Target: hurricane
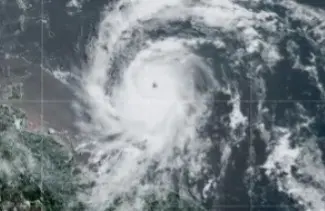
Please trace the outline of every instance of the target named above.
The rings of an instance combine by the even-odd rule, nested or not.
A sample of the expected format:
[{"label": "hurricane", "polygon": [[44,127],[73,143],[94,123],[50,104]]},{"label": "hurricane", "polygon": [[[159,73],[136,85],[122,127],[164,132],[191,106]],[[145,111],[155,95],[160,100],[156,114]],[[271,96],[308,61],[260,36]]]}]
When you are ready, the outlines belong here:
[{"label": "hurricane", "polygon": [[[0,166],[0,185],[6,181],[17,189],[21,175],[32,175],[28,181],[37,181],[41,203],[55,207],[48,210],[113,211],[151,211],[176,210],[199,211],[250,210],[323,211],[325,206],[325,120],[325,68],[325,5],[316,1],[288,0],[75,0],[42,2],[42,20],[34,23],[42,26],[42,45],[35,38],[33,12],[38,11],[38,1],[16,1],[18,25],[0,25],[0,56],[0,64],[16,74],[22,69],[31,74],[22,79],[22,98],[30,103],[17,104],[26,114],[27,120],[17,120],[16,110],[7,106],[0,107],[0,123],[11,122],[0,127]],[[15,82],[0,79],[1,97],[11,100],[19,95],[10,96],[7,89],[16,91]],[[30,52],[37,51],[42,46],[42,67],[31,65],[41,61]],[[31,105],[34,99],[41,99],[44,104],[38,111]],[[50,128],[44,140],[37,129],[41,126]],[[43,80],[41,92],[34,81],[40,76]],[[6,151],[9,146],[15,148],[17,159]],[[0,1],[0,9],[5,15],[5,6],[7,1]],[[24,121],[30,122],[33,128],[23,126]],[[13,40],[6,35],[12,33],[18,37]],[[38,120],[39,112],[43,117]]]},{"label": "hurricane", "polygon": [[[156,1],[143,0],[121,1],[111,3],[103,9],[96,39],[91,41],[88,48],[89,62],[82,76],[81,97],[87,105],[85,111],[91,118],[80,123],[80,127],[92,134],[89,161],[95,169],[86,171],[89,179],[93,179],[95,183],[88,194],[81,194],[80,197],[87,201],[92,210],[104,210],[113,205],[118,210],[145,210],[149,200],[167,200],[172,192],[198,209],[203,209],[202,200],[214,207],[223,202],[221,191],[231,156],[237,148],[243,148],[243,142],[253,139],[252,130],[263,131],[264,123],[258,123],[263,118],[264,105],[268,99],[264,75],[283,70],[275,70],[276,66],[283,58],[279,44],[290,31],[283,15],[262,9],[268,5],[276,7],[276,2],[215,0],[189,1],[178,0]],[[280,153],[290,148],[287,143],[291,132],[286,128],[278,128],[274,125],[274,131],[281,131],[285,140],[279,141],[262,168],[266,169],[266,175],[272,176],[271,171],[275,168],[275,161],[285,173],[287,164],[284,160],[301,156],[296,148],[282,159],[274,154],[278,148],[284,147]],[[292,1],[280,1],[279,5],[291,12],[291,16],[299,21],[308,21],[299,17],[294,9],[312,13]],[[278,181],[279,189],[288,189],[292,191],[293,183],[285,181]],[[322,198],[309,200],[311,206],[322,206],[324,202]],[[291,192],[291,197],[304,201],[299,193]],[[78,149],[85,152],[90,143],[80,145]],[[219,131],[222,127],[230,133],[222,136]],[[312,190],[320,193],[325,190],[323,186]],[[248,180],[248,190],[253,188],[252,182]],[[252,112],[258,112],[258,117],[250,116]],[[216,200],[211,204],[211,197]]]},{"label": "hurricane", "polygon": [[[206,21],[196,12],[192,14],[195,9],[211,11],[213,5],[204,5],[193,8],[180,2],[173,1],[161,3],[149,1],[139,2],[120,2],[106,10],[111,10],[107,16],[103,15],[103,19],[99,27],[98,39],[91,45],[91,64],[84,77],[83,84],[85,100],[88,104],[91,119],[91,125],[97,133],[101,137],[111,137],[94,148],[92,152],[97,152],[89,159],[94,163],[100,162],[104,164],[97,167],[97,183],[92,191],[90,201],[96,204],[94,209],[104,209],[118,197],[130,194],[134,191],[142,197],[130,201],[128,205],[121,205],[121,209],[130,209],[134,207],[141,209],[148,191],[162,194],[172,191],[172,187],[166,181],[172,179],[173,172],[186,168],[194,175],[200,173],[204,157],[203,153],[207,151],[210,141],[199,136],[199,131],[203,126],[209,114],[209,101],[214,100],[213,93],[220,88],[216,79],[212,66],[203,55],[197,52],[200,44],[215,46],[215,40],[203,39],[189,34],[184,36],[155,37],[149,34],[154,30],[156,24],[163,26],[171,22],[183,21],[190,18],[198,24]],[[146,4],[151,14],[140,12]],[[154,168],[154,178],[148,178],[147,173]],[[180,11],[184,11],[184,17],[173,16]],[[121,186],[120,183],[128,183],[127,187]],[[102,199],[101,194],[110,196]],[[149,181],[144,184],[140,186],[141,181]],[[174,7],[171,12],[167,7]]]}]

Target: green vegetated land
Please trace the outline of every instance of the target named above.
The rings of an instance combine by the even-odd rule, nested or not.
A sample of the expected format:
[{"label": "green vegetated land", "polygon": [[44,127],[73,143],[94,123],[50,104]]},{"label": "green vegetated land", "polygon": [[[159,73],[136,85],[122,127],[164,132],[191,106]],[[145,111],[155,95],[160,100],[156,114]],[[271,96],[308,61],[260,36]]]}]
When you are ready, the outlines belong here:
[{"label": "green vegetated land", "polygon": [[38,210],[55,211],[66,210],[68,199],[72,199],[75,187],[71,175],[72,164],[70,152],[58,143],[50,136],[33,133],[26,130],[26,118],[23,112],[8,105],[0,105],[0,193],[0,210],[5,211],[13,210],[24,211],[34,211]]}]

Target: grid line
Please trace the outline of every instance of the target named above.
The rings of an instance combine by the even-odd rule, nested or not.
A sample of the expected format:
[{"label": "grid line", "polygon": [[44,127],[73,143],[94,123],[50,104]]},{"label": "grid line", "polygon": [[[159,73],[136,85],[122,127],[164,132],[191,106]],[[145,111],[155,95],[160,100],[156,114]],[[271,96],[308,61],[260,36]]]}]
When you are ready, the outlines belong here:
[{"label": "grid line", "polygon": [[[41,28],[41,35],[40,39],[41,43],[41,59],[40,63],[41,67],[41,103],[41,113],[40,120],[41,128],[41,132],[44,133],[44,118],[43,120],[44,112],[44,106],[43,102],[44,98],[44,75],[44,70],[43,66],[44,58],[44,0],[41,0],[41,22],[40,20]],[[41,190],[43,193],[43,177],[44,171],[43,167],[44,153],[44,139],[42,135],[41,148],[42,146],[41,153]]]},{"label": "grid line", "polygon": [[[253,92],[252,87],[252,77],[250,77],[248,83],[249,81],[249,108],[248,117],[249,123],[248,121],[249,137],[249,145],[248,150],[249,155],[248,168],[254,167],[253,164],[253,149],[252,130],[252,107]],[[248,192],[249,198],[249,202],[250,208],[249,206],[250,211],[253,211],[253,203],[252,194],[254,186],[254,182],[253,173],[249,173],[249,188]]]},{"label": "grid line", "polygon": [[[213,206],[209,209],[204,209],[206,210],[210,210],[214,208],[252,208],[250,207],[255,208],[296,208],[296,206],[288,205],[253,205],[255,204],[249,205],[225,205],[221,204],[219,205],[215,205]],[[181,206],[176,206],[179,207]],[[173,207],[172,205],[171,207]]]},{"label": "grid line", "polygon": [[[244,103],[299,103],[321,103],[319,104],[325,103],[325,100],[243,100],[237,99],[239,100],[212,100],[217,103],[224,103],[239,102],[237,101]],[[77,102],[77,100],[32,100],[13,100],[9,99],[7,100],[3,99],[2,101],[0,98],[0,103],[6,104],[7,103],[39,103],[43,104],[56,103],[54,104],[61,103],[70,103]],[[94,102],[96,102],[96,100],[91,100]],[[101,101],[103,100],[99,100],[97,101]]]}]

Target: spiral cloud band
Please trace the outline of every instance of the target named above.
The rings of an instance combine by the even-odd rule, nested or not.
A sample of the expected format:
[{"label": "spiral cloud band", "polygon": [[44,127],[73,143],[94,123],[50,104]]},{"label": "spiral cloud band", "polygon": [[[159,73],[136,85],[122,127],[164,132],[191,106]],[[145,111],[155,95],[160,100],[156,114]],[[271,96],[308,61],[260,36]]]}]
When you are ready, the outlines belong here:
[{"label": "spiral cloud band", "polygon": [[[181,1],[120,1],[105,14],[99,28],[98,40],[93,45],[91,51],[92,62],[90,71],[86,73],[84,87],[89,102],[94,124],[101,128],[103,135],[114,136],[114,140],[100,147],[93,158],[92,162],[97,163],[99,158],[105,154],[111,154],[109,159],[105,160],[97,173],[111,171],[99,175],[98,184],[92,191],[91,203],[96,205],[96,210],[102,210],[111,204],[113,199],[119,195],[130,194],[130,190],[136,188],[139,195],[146,193],[146,189],[157,192],[153,188],[156,184],[140,186],[140,182],[154,163],[159,164],[156,168],[164,171],[168,168],[180,168],[187,164],[194,174],[200,172],[199,166],[203,161],[199,151],[205,151],[209,142],[202,143],[196,133],[208,112],[207,102],[212,96],[212,91],[218,88],[212,68],[205,59],[195,52],[198,45],[206,43],[214,45],[214,40],[206,40],[199,37],[181,37],[175,36],[155,38],[148,33],[155,24],[164,25],[171,21],[182,21],[190,18],[198,24],[211,25],[211,20],[214,8],[213,1],[206,1],[195,7],[189,2],[185,4]],[[169,178],[168,173],[162,173],[158,182],[167,190],[169,185],[163,184],[164,179]],[[175,150],[188,151],[182,158],[173,160]],[[124,210],[138,205],[141,210],[142,203],[130,202],[129,206],[125,204],[119,208]],[[127,183],[128,188],[120,184]]]},{"label": "spiral cloud band", "polygon": [[[245,116],[242,112],[246,109],[240,100],[260,99],[252,106],[256,106],[256,121],[260,121],[267,110],[263,108],[267,90],[263,75],[268,73],[283,58],[277,46],[288,31],[285,27],[286,22],[275,13],[261,9],[262,1],[228,0],[118,0],[104,8],[96,39],[90,42],[88,52],[89,62],[82,76],[82,88],[80,95],[86,106],[86,112],[91,118],[81,122],[79,126],[92,136],[84,143],[80,144],[77,150],[90,153],[88,167],[83,169],[86,182],[94,181],[88,193],[80,193],[80,198],[88,204],[90,210],[103,211],[113,206],[117,210],[145,210],[148,198],[153,195],[160,200],[166,200],[169,193],[177,191],[181,198],[187,199],[198,206],[197,199],[207,199],[209,195],[218,198],[218,188],[222,187],[222,182],[233,152],[239,148],[247,135],[247,131],[251,131],[247,116],[253,121],[252,112]],[[214,168],[219,168],[218,172],[211,167],[208,155],[213,146],[218,146],[218,164]],[[291,1],[278,1],[289,10],[301,8]],[[274,159],[271,155],[263,168],[273,168]],[[202,182],[201,187],[187,186],[195,182]],[[310,199],[312,206],[322,203]],[[292,198],[301,199],[301,194],[295,194]],[[257,124],[258,130],[262,131],[262,124]],[[292,188],[284,184],[278,188]],[[222,116],[224,111],[229,113],[227,117]],[[223,133],[220,128],[229,131]]]}]

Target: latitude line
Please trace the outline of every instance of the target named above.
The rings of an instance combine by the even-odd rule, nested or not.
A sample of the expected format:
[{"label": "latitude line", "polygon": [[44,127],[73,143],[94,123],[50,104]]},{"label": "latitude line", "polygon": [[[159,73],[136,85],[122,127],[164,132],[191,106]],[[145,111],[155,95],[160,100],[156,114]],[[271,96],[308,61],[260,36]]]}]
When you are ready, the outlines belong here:
[{"label": "latitude line", "polygon": [[[299,103],[318,103],[322,104],[325,103],[325,100],[243,100],[240,99],[236,100],[213,100],[214,102],[227,103],[235,102],[250,103]],[[76,100],[31,100],[10,100],[12,99],[6,100],[1,100],[0,98],[0,103],[6,104],[9,103],[17,104],[18,103],[42,103],[40,104],[47,103],[68,103],[79,102]],[[92,100],[92,102],[96,102],[96,100]],[[103,100],[98,100],[98,102],[101,102]]]}]

